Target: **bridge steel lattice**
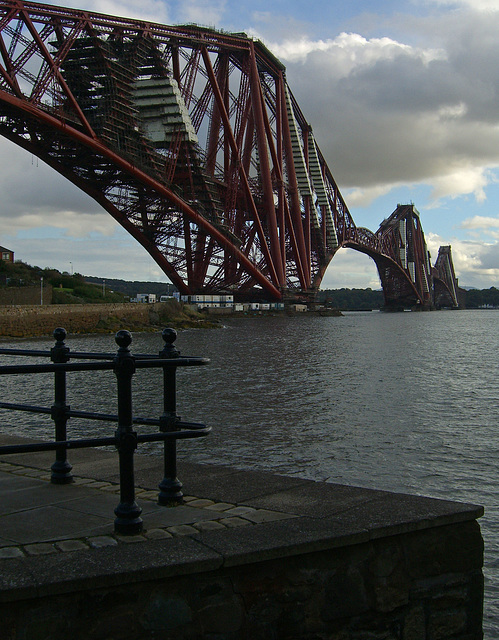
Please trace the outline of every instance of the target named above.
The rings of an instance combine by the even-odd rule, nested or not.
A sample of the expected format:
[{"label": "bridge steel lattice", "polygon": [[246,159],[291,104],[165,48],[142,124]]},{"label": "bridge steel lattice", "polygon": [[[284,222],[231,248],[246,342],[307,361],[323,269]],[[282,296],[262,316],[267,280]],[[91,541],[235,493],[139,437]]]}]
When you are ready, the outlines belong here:
[{"label": "bridge steel lattice", "polygon": [[[182,294],[225,292],[241,297],[258,295],[273,300],[314,296],[330,261],[340,247],[352,247],[370,255],[377,263],[388,306],[400,302],[428,306],[432,301],[432,277],[422,231],[411,224],[383,224],[376,233],[356,227],[313,134],[286,81],[285,68],[263,44],[242,34],[230,34],[194,26],[169,26],[18,0],[0,0],[0,135],[31,152],[92,197],[144,247]],[[454,288],[445,280],[454,270],[443,268],[441,296]]]}]

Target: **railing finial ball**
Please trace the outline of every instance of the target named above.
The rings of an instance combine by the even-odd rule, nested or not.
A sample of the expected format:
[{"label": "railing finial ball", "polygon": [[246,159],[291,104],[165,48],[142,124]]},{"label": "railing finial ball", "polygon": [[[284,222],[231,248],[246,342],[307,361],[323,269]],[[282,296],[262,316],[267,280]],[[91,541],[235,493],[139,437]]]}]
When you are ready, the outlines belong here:
[{"label": "railing finial ball", "polygon": [[175,329],[171,328],[166,328],[162,330],[162,337],[164,342],[171,345],[174,343],[177,338],[177,332]]},{"label": "railing finial ball", "polygon": [[116,333],[115,337],[115,341],[120,348],[127,348],[131,344],[132,340],[132,335],[129,331],[125,330],[121,330]]},{"label": "railing finial ball", "polygon": [[53,332],[53,336],[56,341],[60,342],[64,342],[65,338],[67,337],[67,333],[65,329],[61,327],[57,327]]}]

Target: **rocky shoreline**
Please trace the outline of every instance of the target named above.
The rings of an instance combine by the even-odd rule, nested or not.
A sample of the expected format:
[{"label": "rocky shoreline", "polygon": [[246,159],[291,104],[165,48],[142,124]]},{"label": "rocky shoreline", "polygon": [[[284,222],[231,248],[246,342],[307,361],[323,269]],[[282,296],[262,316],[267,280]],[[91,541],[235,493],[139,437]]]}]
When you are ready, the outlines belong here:
[{"label": "rocky shoreline", "polygon": [[219,308],[198,312],[191,306],[171,300],[163,303],[147,304],[125,303],[102,304],[18,305],[10,305],[0,306],[0,337],[23,338],[50,336],[56,327],[64,327],[69,334],[113,333],[121,329],[133,331],[151,331],[168,326],[176,329],[195,328],[215,328],[220,326],[224,319],[241,319],[259,317],[263,318],[280,316],[307,317],[311,315],[336,317],[344,315],[339,311],[331,309],[310,310],[305,312],[299,312],[288,310],[277,312],[257,311],[245,313]]},{"label": "rocky shoreline", "polygon": [[64,327],[69,334],[100,333],[112,333],[122,329],[134,331],[147,331],[167,326],[175,328],[206,327],[215,327],[218,323],[173,300],[165,303],[149,304],[94,304],[72,305],[12,305],[0,307],[0,337],[20,338],[50,336],[56,327]]}]

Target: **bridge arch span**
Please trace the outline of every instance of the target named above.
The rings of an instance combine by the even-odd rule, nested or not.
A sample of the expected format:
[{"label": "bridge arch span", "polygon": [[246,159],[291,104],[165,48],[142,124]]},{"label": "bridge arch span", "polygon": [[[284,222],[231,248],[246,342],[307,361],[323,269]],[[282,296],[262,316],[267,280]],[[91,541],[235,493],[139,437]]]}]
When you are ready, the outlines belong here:
[{"label": "bridge arch span", "polygon": [[[125,213],[120,205],[123,201],[129,209],[133,200],[137,200],[137,208],[141,198],[154,202],[170,203],[188,219],[199,226],[228,252],[234,256],[252,272],[254,267],[233,243],[170,189],[152,178],[126,159],[113,151],[97,139],[83,134],[76,128],[14,97],[0,91],[0,102],[5,102],[4,113],[10,112],[11,118],[10,126],[6,128],[0,122],[0,133],[7,139],[36,156],[96,201],[133,237],[144,247],[182,294],[190,292],[175,265],[168,259],[148,233],[138,229],[133,223],[133,218]],[[120,179],[122,190],[128,190],[127,198],[123,198],[123,193],[117,193],[112,189],[103,189],[93,172],[84,172],[78,162],[70,162],[69,156],[73,152],[73,160],[86,156],[86,166],[99,167],[100,173],[123,174]],[[256,270],[253,274],[256,281],[268,287],[268,281]],[[278,296],[279,292],[269,287],[271,292]],[[35,129],[38,135],[27,135]],[[17,126],[12,128],[12,121],[17,121]]]},{"label": "bridge arch span", "polygon": [[353,289],[369,287],[374,290],[381,288],[379,276],[375,263],[370,256],[365,253],[360,252],[350,247],[342,246],[335,254],[323,276],[321,287],[323,289],[331,289],[346,288]]},{"label": "bridge arch span", "polygon": [[375,263],[383,291],[386,308],[413,307],[419,304],[424,304],[424,300],[422,300],[415,285],[406,271],[394,260],[390,257],[379,253],[375,248],[352,241],[347,241],[343,246],[353,249],[370,257]]}]

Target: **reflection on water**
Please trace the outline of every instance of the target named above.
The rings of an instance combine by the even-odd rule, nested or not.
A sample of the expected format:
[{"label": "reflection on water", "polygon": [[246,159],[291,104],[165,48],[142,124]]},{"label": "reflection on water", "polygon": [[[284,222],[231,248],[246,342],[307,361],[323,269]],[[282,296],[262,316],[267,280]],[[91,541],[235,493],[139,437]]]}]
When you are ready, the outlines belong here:
[{"label": "reflection on water", "polygon": [[[183,355],[209,356],[211,365],[178,371],[178,407],[182,419],[207,422],[214,429],[208,438],[179,443],[179,458],[269,471],[308,478],[439,497],[484,504],[487,512],[481,523],[486,543],[487,634],[499,629],[499,606],[495,603],[499,590],[499,498],[497,461],[499,416],[497,364],[499,312],[490,311],[384,314],[378,312],[347,314],[343,317],[260,318],[228,321],[224,329],[180,331],[177,346]],[[73,409],[94,409],[115,413],[115,380],[112,372],[70,375],[67,400]],[[134,378],[134,413],[154,417],[161,414],[161,373],[142,369]],[[51,375],[28,379],[11,378],[3,391],[4,399],[51,405]],[[7,415],[7,430],[51,438],[51,420],[25,414]],[[72,337],[67,344],[74,350],[114,351],[116,347],[111,336]],[[71,420],[71,436],[109,434],[114,425]],[[132,347],[135,352],[158,352],[163,345],[159,334],[135,334]],[[27,347],[50,348],[50,341],[21,341]],[[158,444],[147,446],[151,454],[161,451]]]}]

